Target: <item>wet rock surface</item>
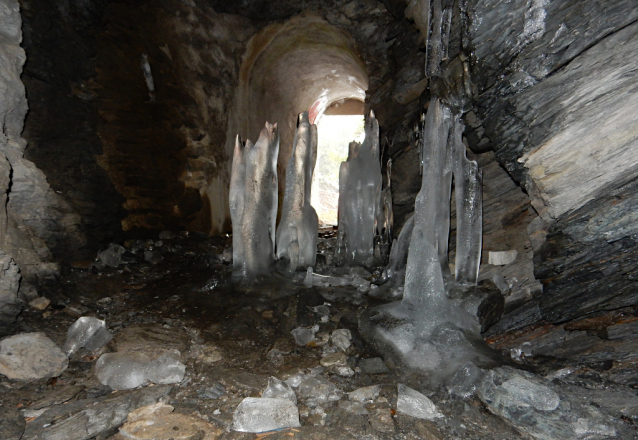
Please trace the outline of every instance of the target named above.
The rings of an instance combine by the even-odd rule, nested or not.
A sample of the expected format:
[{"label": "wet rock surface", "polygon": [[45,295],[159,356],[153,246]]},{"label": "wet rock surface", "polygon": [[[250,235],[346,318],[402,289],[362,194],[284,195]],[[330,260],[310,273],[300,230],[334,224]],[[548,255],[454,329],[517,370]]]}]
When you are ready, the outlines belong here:
[{"label": "wet rock surface", "polygon": [[[468,369],[467,380],[456,393],[428,385],[425,377],[384,362],[362,339],[357,327],[357,314],[379,301],[358,291],[354,286],[311,288],[304,287],[302,271],[292,280],[278,277],[251,287],[236,288],[230,281],[232,268],[220,258],[229,240],[182,234],[166,240],[159,249],[164,258],[155,266],[142,260],[98,271],[68,268],[48,310],[27,310],[19,317],[18,328],[42,331],[61,347],[71,326],[77,319],[71,311],[82,306],[87,314],[104,320],[115,339],[93,353],[81,348],[69,358],[69,367],[56,378],[24,381],[0,377],[0,406],[8,411],[1,425],[3,439],[25,428],[23,439],[62,438],[161,438],[171,432],[187,438],[251,439],[262,438],[262,434],[232,431],[237,410],[244,399],[282,400],[297,411],[298,423],[267,434],[268,439],[443,439],[447,438],[505,440],[522,439],[527,431],[508,418],[514,407],[509,406],[499,412],[478,398],[486,373],[479,369]],[[510,368],[502,380],[495,375],[491,387],[509,393],[520,377],[531,382],[535,380],[575,406],[596,402],[598,419],[583,415],[573,421],[573,428],[602,439],[603,427],[613,428],[623,438],[632,438],[638,405],[635,392],[583,367],[546,379]],[[94,368],[100,354],[120,352],[124,347],[154,360],[179,347],[185,367],[184,379],[173,385],[143,385],[131,390],[115,391],[99,382]],[[289,331],[302,325],[318,326],[313,342],[299,347]],[[138,419],[130,415],[135,409],[156,404],[173,410],[152,411]],[[327,357],[352,369],[352,376],[340,376],[337,365],[321,361]],[[549,400],[543,399],[537,412],[546,414]],[[522,396],[523,405],[529,405],[529,396]],[[406,403],[413,404],[412,412],[404,410]],[[551,372],[551,361],[542,368]],[[126,249],[136,255],[130,242]],[[298,402],[291,400],[291,390]]]}]

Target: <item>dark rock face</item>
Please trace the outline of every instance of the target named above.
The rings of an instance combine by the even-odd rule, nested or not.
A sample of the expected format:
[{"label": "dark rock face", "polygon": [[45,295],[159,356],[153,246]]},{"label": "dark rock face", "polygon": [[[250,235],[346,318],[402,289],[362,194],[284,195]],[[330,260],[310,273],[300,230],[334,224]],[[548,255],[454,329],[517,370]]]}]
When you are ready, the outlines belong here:
[{"label": "dark rock face", "polygon": [[627,383],[635,383],[635,377],[627,373],[627,366],[635,362],[631,347],[636,341],[632,330],[636,301],[636,184],[637,168],[634,154],[638,139],[635,99],[638,94],[634,61],[637,55],[638,11],[632,2],[543,2],[511,1],[485,2],[479,0],[468,2],[469,33],[473,59],[473,79],[479,87],[476,120],[472,114],[468,140],[476,152],[491,144],[499,162],[526,191],[539,218],[529,223],[528,232],[533,249],[534,273],[544,288],[525,298],[528,302],[519,307],[506,307],[507,314],[486,333],[488,342],[497,348],[510,349],[531,341],[534,355],[604,366],[610,376]]},{"label": "dark rock face", "polygon": [[[95,161],[95,156],[102,152],[102,146],[97,134],[99,119],[95,98],[91,85],[95,78],[96,37],[102,17],[104,2],[62,3],[25,0],[21,2],[23,21],[24,40],[22,45],[27,53],[27,61],[22,79],[27,89],[30,110],[26,120],[24,136],[28,143],[25,156],[43,170],[51,187],[65,199],[82,218],[81,226],[89,241],[100,243],[107,240],[113,240],[122,214],[120,206],[123,201],[115,191],[106,174]],[[76,251],[59,244],[53,251],[58,256],[67,255]],[[93,256],[91,249],[79,254],[85,257]]]}]

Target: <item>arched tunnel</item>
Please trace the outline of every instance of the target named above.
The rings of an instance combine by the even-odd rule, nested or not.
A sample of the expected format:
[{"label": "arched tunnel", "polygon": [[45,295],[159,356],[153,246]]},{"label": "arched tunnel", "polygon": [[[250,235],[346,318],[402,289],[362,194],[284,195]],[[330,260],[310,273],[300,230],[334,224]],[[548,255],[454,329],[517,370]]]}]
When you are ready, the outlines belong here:
[{"label": "arched tunnel", "polygon": [[[0,263],[0,438],[7,439],[492,439],[638,439],[638,179],[638,10],[633,0],[329,0],[241,0],[0,0]],[[313,229],[312,264],[295,266],[270,249],[268,274],[241,283],[233,276],[239,240],[267,226],[263,215],[241,231],[230,215],[234,155],[257,142],[265,123],[277,124],[278,153],[274,175],[278,227],[285,223],[289,187],[311,185],[287,180],[303,147],[304,112],[308,112],[307,128],[332,114],[365,114],[365,141],[352,148],[347,161],[331,153],[342,179],[339,199],[339,224]],[[345,221],[345,209],[363,217],[371,205],[348,197],[356,192],[347,172],[377,186],[375,210],[383,206],[389,237],[381,238],[378,214],[370,236],[369,259],[347,261],[346,235],[366,235]],[[468,247],[475,247],[477,278],[458,279]],[[354,139],[337,139],[344,148]]]}]

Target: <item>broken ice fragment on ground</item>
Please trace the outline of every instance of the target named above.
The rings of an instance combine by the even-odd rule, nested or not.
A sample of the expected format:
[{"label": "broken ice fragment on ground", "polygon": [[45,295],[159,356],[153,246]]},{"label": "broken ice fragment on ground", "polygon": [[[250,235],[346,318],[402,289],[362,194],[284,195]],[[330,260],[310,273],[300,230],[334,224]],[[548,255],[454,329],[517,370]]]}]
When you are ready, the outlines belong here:
[{"label": "broken ice fragment on ground", "polygon": [[68,329],[66,341],[62,349],[69,357],[83,347],[89,352],[94,351],[104,346],[112,339],[113,335],[107,330],[105,322],[94,317],[81,317]]},{"label": "broken ice fragment on ground", "polygon": [[397,411],[413,417],[430,420],[441,417],[443,417],[443,415],[431,400],[419,392],[408,387],[402,384],[398,384]]},{"label": "broken ice fragment on ground", "polygon": [[247,397],[237,407],[233,415],[232,430],[243,432],[259,433],[284,428],[300,426],[298,408],[293,402],[287,399],[269,398],[257,398]]},{"label": "broken ice fragment on ground", "polygon": [[543,411],[552,411],[556,409],[560,402],[560,398],[557,393],[545,386],[530,381],[520,376],[515,376],[502,384],[501,387],[509,394],[509,398],[521,407],[532,406],[538,410]]},{"label": "broken ice fragment on ground", "polygon": [[456,395],[462,398],[468,398],[474,394],[476,390],[476,384],[481,379],[483,372],[473,363],[469,361],[466,365],[459,369],[449,382],[448,389],[449,393]]},{"label": "broken ice fragment on ground", "polygon": [[117,268],[121,262],[122,255],[126,250],[123,246],[116,244],[111,243],[107,249],[99,253],[99,259],[106,265],[113,268]]},{"label": "broken ice fragment on ground", "polygon": [[169,384],[180,383],[184,378],[186,366],[180,361],[181,357],[181,353],[177,349],[172,349],[155,360],[149,363],[147,367],[147,378],[152,382],[156,384]]},{"label": "broken ice fragment on ground", "polygon": [[343,391],[334,384],[321,376],[305,378],[299,385],[297,393],[299,399],[305,402],[306,406],[313,407],[332,401],[339,401],[343,395]]},{"label": "broken ice fragment on ground", "polygon": [[275,239],[275,227],[278,196],[277,171],[276,167],[279,148],[279,139],[277,124],[266,123],[254,145],[248,140],[245,147],[237,135],[232,166],[229,199],[233,232],[233,276],[237,279],[248,280],[260,275],[269,274],[274,261]]},{"label": "broken ice fragment on ground", "polygon": [[287,270],[292,273],[299,267],[315,267],[318,237],[318,217],[315,210],[310,204],[312,177],[314,171],[317,155],[317,127],[309,123],[308,112],[301,112],[298,117],[298,122],[293,144],[293,150],[286,171],[286,181],[281,220],[277,229],[276,238],[277,248],[276,253],[277,259],[287,261]]},{"label": "broken ice fragment on ground", "polygon": [[318,328],[313,327],[309,329],[304,327],[299,327],[291,331],[297,345],[304,346],[311,342],[315,339],[315,334]]},{"label": "broken ice fragment on ground", "polygon": [[332,332],[331,337],[332,344],[340,350],[345,351],[350,347],[351,343],[352,336],[350,330],[346,329],[337,329]]},{"label": "broken ice fragment on ground", "polygon": [[147,366],[151,362],[149,357],[139,353],[108,353],[101,356],[98,360],[95,367],[96,376],[101,383],[108,386],[114,390],[123,390],[135,388],[143,384],[147,381]]},{"label": "broken ice fragment on ground", "polygon": [[262,398],[270,398],[287,399],[291,401],[296,405],[297,403],[297,399],[295,393],[289,384],[274,377],[270,377],[267,387],[262,394]]}]

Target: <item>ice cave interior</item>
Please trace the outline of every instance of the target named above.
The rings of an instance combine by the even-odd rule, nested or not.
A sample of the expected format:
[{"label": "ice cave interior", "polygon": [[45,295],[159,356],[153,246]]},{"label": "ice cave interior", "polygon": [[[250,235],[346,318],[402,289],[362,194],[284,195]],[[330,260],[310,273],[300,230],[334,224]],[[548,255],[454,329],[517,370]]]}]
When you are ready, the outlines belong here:
[{"label": "ice cave interior", "polygon": [[[433,439],[509,440],[638,439],[638,9],[634,0],[143,0],[0,0],[0,438],[7,440],[70,440]],[[331,124],[340,116],[347,127]]]}]

